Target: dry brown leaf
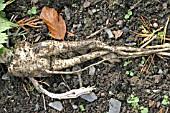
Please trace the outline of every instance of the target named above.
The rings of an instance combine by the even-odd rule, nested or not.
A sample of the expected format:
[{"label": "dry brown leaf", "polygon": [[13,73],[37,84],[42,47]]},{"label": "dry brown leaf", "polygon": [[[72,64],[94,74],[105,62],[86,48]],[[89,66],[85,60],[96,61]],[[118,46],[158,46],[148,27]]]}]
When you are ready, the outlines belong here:
[{"label": "dry brown leaf", "polygon": [[71,37],[75,36],[76,35],[70,32],[66,32],[69,33],[67,35]]},{"label": "dry brown leaf", "polygon": [[123,33],[123,31],[121,30],[116,30],[118,31],[113,31],[114,36],[115,34],[115,39],[118,39]]},{"label": "dry brown leaf", "polygon": [[56,10],[54,8],[50,8],[46,6],[44,6],[41,12],[40,17],[47,25],[50,32],[51,32],[50,36],[56,39],[62,40],[60,39],[64,40],[65,35],[66,31],[66,27],[65,22],[62,17],[62,16],[58,14]]}]

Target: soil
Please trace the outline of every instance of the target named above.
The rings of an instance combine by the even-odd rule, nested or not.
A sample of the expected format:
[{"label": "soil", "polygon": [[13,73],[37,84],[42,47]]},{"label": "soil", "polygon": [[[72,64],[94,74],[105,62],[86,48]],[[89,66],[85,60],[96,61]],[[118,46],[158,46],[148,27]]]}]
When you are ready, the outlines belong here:
[{"label": "soil", "polygon": [[[13,15],[18,17],[14,20],[17,21],[24,18],[32,17],[34,15],[28,15],[27,12],[31,7],[36,6],[37,10],[36,16],[39,15],[43,6],[54,8],[62,15],[65,20],[68,31],[77,35],[73,37],[66,35],[65,40],[86,40],[90,39],[99,40],[111,45],[124,45],[135,44],[136,47],[140,46],[139,44],[144,38],[139,37],[134,32],[142,33],[141,25],[143,25],[141,19],[145,20],[146,24],[150,27],[151,31],[157,28],[149,26],[154,23],[158,24],[158,27],[165,26],[168,16],[170,16],[170,3],[166,0],[140,0],[118,0],[118,4],[112,4],[117,0],[89,0],[91,6],[83,6],[86,0],[38,0],[38,2],[34,4],[29,0],[17,0],[6,7],[5,11],[7,19],[10,19]],[[97,88],[94,92],[98,98],[93,102],[88,102],[81,98],[65,100],[61,100],[64,108],[60,113],[81,113],[80,105],[83,105],[85,109],[84,113],[105,113],[109,111],[109,100],[112,98],[119,100],[122,104],[120,113],[129,113],[140,112],[140,110],[134,110],[132,105],[126,102],[127,100],[132,94],[140,99],[138,104],[148,108],[150,113],[169,113],[170,104],[164,105],[161,103],[164,95],[170,96],[170,58],[166,57],[161,58],[160,56],[155,55],[151,55],[144,58],[149,60],[148,61],[145,66],[141,62],[143,57],[131,59],[121,59],[121,63],[110,63],[106,62],[96,66],[94,75],[89,75],[89,69],[81,73],[82,81],[84,87],[90,86],[94,86]],[[9,80],[4,80],[0,77],[0,112],[4,113],[58,113],[60,112],[48,106],[48,103],[57,100],[44,95],[44,99],[42,94],[35,90],[30,81],[26,78],[20,78],[11,75]],[[51,86],[49,87],[44,85],[45,88],[56,93],[60,93],[68,91],[67,84],[71,89],[75,88],[79,88],[79,79],[77,75],[59,75],[47,78],[38,78]],[[53,39],[48,36],[49,32],[45,24],[38,29],[28,28],[31,33],[11,38],[11,47],[19,40],[24,40],[37,43],[49,39]],[[111,31],[118,30],[124,30],[123,34],[117,39],[113,38],[109,38],[108,34],[103,30],[93,37],[86,38],[91,34],[105,27],[109,28]],[[0,64],[1,71],[0,76],[2,76],[7,73],[7,66],[3,64]],[[82,68],[96,61],[91,61],[68,69],[66,70],[71,70],[74,68]],[[70,20],[68,20],[64,12],[64,5],[70,10]],[[136,6],[131,10],[132,14],[128,20],[124,18],[131,6]],[[158,39],[151,42],[151,45],[161,44],[161,41]],[[130,71],[134,73],[134,76],[130,76],[126,74],[126,71]],[[132,61],[128,66],[123,66],[126,61]],[[72,105],[77,105],[78,109],[73,109]],[[25,92],[24,86],[28,91],[29,95]],[[143,67],[146,67],[145,71],[141,72]],[[46,104],[46,111],[45,109],[43,99]],[[35,42],[38,36],[39,40]],[[14,32],[11,29],[10,32]]]}]

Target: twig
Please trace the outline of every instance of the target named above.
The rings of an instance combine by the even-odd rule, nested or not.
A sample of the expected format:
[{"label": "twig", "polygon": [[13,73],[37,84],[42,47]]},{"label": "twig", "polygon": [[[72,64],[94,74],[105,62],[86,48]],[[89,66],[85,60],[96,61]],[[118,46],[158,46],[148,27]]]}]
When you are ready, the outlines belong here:
[{"label": "twig", "polygon": [[29,79],[33,84],[37,90],[52,98],[55,98],[60,100],[63,99],[67,99],[76,98],[82,95],[91,93],[94,89],[95,91],[95,88],[94,87],[90,87],[84,88],[84,87],[77,89],[72,89],[72,90],[65,93],[58,94],[52,93],[43,88],[42,85],[39,84],[37,80],[36,81],[33,77],[29,77]]},{"label": "twig", "polygon": [[168,43],[164,43],[163,45],[159,45],[151,46],[146,46],[145,48],[151,49],[160,48],[166,48],[170,47],[170,44]]},{"label": "twig", "polygon": [[146,46],[152,41],[155,39],[156,39],[157,35],[154,35],[153,37],[140,47],[140,48],[144,48]]},{"label": "twig", "polygon": [[107,28],[108,27],[105,27],[97,31],[86,37],[87,39],[94,36],[103,30]]},{"label": "twig", "polygon": [[137,8],[137,5],[143,0],[140,0],[132,6],[130,7],[129,11],[133,10],[136,6]]},{"label": "twig", "polygon": [[29,96],[30,96],[24,84],[22,84],[25,91],[28,97]]},{"label": "twig", "polygon": [[43,101],[44,105],[44,110],[46,111],[47,110],[46,106],[45,97],[44,99],[44,94],[42,94]]},{"label": "twig", "polygon": [[164,28],[163,37],[161,41],[163,43],[165,43],[166,36],[167,26],[168,28],[169,19],[170,17],[168,17],[167,21]]}]

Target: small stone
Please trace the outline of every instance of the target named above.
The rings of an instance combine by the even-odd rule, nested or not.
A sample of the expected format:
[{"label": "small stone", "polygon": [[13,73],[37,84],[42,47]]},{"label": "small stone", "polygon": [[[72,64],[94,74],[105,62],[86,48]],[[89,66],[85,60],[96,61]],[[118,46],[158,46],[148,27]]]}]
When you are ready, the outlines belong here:
[{"label": "small stone", "polygon": [[158,28],[158,23],[153,23],[153,27],[156,28]]},{"label": "small stone", "polygon": [[122,30],[123,32],[128,33],[130,31],[129,28],[126,27],[122,28]]},{"label": "small stone", "polygon": [[124,24],[123,20],[119,20],[116,24],[117,25],[120,27],[123,27],[123,22]]},{"label": "small stone", "polygon": [[89,9],[88,8],[88,13],[91,15],[93,15],[93,12]]},{"label": "small stone", "polygon": [[87,1],[85,3],[84,1],[83,7],[85,8],[89,7],[91,3]]},{"label": "small stone", "polygon": [[163,9],[167,9],[167,3],[166,2],[162,4],[163,8]]},{"label": "small stone", "polygon": [[163,74],[166,75],[168,74],[168,69],[164,69],[166,70],[163,70]]},{"label": "small stone", "polygon": [[73,103],[72,107],[74,110],[78,108],[78,106],[74,104]]},{"label": "small stone", "polygon": [[31,0],[32,3],[36,4],[38,1],[39,0]]},{"label": "small stone", "polygon": [[92,13],[94,13],[98,11],[96,9],[92,9]]},{"label": "small stone", "polygon": [[70,10],[65,6],[64,5],[65,11],[66,19],[69,20],[71,19],[70,12]]},{"label": "small stone", "polygon": [[92,76],[95,74],[96,68],[93,66],[92,65],[89,69],[89,75],[93,75]]},{"label": "small stone", "polygon": [[100,96],[105,96],[105,93],[101,93]]},{"label": "small stone", "polygon": [[8,80],[9,82],[11,74],[7,72],[8,73],[6,73],[2,76],[2,80]]},{"label": "small stone", "polygon": [[157,108],[159,108],[161,104],[159,101],[158,101],[156,105]]},{"label": "small stone", "polygon": [[111,30],[107,28],[106,27],[105,32],[108,34],[108,38],[113,38],[113,34]]},{"label": "small stone", "polygon": [[162,69],[159,69],[158,74],[163,74],[163,73]]},{"label": "small stone", "polygon": [[121,106],[121,102],[115,99],[111,98],[109,101],[109,112],[107,113],[119,113],[120,111]]},{"label": "small stone", "polygon": [[113,95],[115,94],[111,91],[109,91],[109,95]]},{"label": "small stone", "polygon": [[37,112],[40,110],[40,107],[38,103],[35,105],[35,107],[34,111]]}]

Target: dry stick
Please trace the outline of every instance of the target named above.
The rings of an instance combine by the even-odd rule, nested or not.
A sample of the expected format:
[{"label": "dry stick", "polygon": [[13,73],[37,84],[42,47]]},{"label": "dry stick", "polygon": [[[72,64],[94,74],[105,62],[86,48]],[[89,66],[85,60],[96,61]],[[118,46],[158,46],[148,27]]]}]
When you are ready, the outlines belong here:
[{"label": "dry stick", "polygon": [[170,47],[170,44],[168,43],[164,43],[163,45],[159,45],[151,46],[146,46],[145,48],[151,49],[160,48],[166,48]]},{"label": "dry stick", "polygon": [[93,37],[94,36],[103,30],[107,28],[108,27],[105,27],[97,31],[86,37],[87,38]]},{"label": "dry stick", "polygon": [[46,111],[47,110],[46,106],[45,97],[44,99],[44,94],[42,94],[43,101],[44,105],[44,110]]},{"label": "dry stick", "polygon": [[165,42],[166,36],[167,26],[168,28],[169,18],[170,18],[169,16],[165,25],[163,35],[163,40],[162,38],[161,43],[163,41],[164,44]]},{"label": "dry stick", "polygon": [[134,9],[136,6],[137,8],[137,5],[143,0],[140,0],[132,6],[129,7],[131,8],[127,11],[130,11]]},{"label": "dry stick", "polygon": [[[151,34],[150,34],[149,38],[150,37],[149,41],[142,45],[140,48],[143,48],[156,38],[156,37],[155,33],[161,30],[162,29],[164,28],[162,27],[160,27],[160,28],[156,30]],[[154,35],[155,35],[155,36],[154,37]]]},{"label": "dry stick", "polygon": [[84,88],[84,87],[77,89],[72,89],[72,90],[65,93],[57,94],[52,93],[43,88],[42,85],[39,84],[37,80],[36,81],[33,77],[29,77],[29,80],[32,82],[36,89],[42,93],[43,93],[52,98],[55,98],[60,100],[61,99],[65,99],[76,98],[82,95],[91,93],[94,89],[95,91],[95,88],[94,87],[90,87]]},{"label": "dry stick", "polygon": [[155,39],[156,39],[157,35],[154,35],[151,39],[141,46],[140,48],[143,48],[149,44],[149,43]]}]

